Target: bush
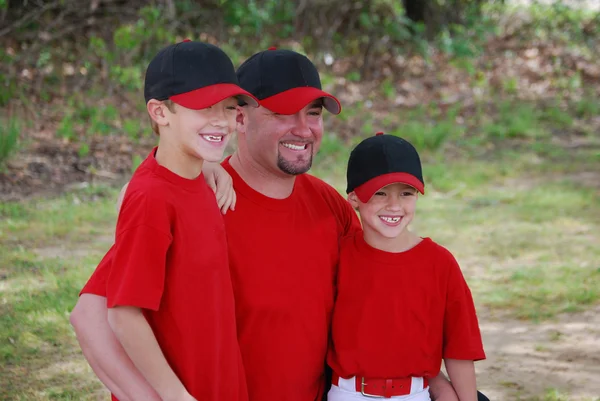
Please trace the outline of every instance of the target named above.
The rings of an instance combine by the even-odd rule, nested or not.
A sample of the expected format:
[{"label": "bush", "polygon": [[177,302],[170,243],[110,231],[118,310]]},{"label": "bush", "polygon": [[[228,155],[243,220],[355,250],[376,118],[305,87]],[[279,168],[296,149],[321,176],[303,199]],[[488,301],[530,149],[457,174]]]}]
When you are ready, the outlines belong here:
[{"label": "bush", "polygon": [[0,120],[0,168],[3,168],[6,162],[11,155],[16,151],[18,143],[18,138],[20,130],[20,127],[16,119],[9,119],[8,121]]}]

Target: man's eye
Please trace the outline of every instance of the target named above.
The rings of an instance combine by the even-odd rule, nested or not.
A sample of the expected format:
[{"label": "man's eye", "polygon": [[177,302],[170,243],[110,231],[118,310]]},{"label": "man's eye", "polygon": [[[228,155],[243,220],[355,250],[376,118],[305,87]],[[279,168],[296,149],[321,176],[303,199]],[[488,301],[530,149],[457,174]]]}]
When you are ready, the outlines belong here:
[{"label": "man's eye", "polygon": [[384,192],[376,192],[375,195],[378,196],[384,196],[387,194]]}]

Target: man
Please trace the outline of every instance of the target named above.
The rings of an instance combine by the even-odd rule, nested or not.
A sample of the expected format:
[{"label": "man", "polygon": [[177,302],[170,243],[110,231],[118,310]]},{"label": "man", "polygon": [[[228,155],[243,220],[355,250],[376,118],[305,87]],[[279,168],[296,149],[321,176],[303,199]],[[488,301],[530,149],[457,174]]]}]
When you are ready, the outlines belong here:
[{"label": "man", "polygon": [[[338,259],[338,242],[341,237],[359,228],[357,216],[347,202],[328,184],[307,174],[320,145],[323,132],[323,108],[337,115],[342,108],[336,98],[322,90],[318,72],[308,58],[292,51],[272,49],[255,54],[237,70],[240,86],[258,98],[262,107],[255,109],[241,107],[238,116],[238,150],[222,165],[232,177],[237,199],[235,210],[225,215],[232,278],[236,300],[238,334],[251,401],[312,401],[320,399],[325,390],[324,364],[327,347],[329,326],[334,297],[334,283]],[[125,396],[146,389],[129,362],[121,357],[102,322],[105,311],[105,300],[97,295],[83,294],[73,313],[72,320],[86,357],[113,381],[121,382]],[[431,381],[432,392],[440,401],[455,394],[446,379],[439,377]],[[122,380],[125,373],[130,381]]]}]

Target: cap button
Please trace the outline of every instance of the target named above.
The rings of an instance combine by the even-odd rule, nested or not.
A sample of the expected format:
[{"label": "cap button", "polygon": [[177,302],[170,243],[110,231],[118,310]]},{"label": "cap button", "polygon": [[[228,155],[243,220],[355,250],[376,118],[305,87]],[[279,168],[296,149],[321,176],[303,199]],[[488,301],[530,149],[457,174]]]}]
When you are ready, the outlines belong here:
[{"label": "cap button", "polygon": [[377,136],[384,135],[384,132],[380,132],[382,131],[378,132],[375,134]]},{"label": "cap button", "polygon": [[273,46],[272,46],[267,49],[269,50],[277,50],[277,47]]},{"label": "cap button", "polygon": [[191,39],[187,38],[185,40],[184,38],[182,42],[191,42]]}]

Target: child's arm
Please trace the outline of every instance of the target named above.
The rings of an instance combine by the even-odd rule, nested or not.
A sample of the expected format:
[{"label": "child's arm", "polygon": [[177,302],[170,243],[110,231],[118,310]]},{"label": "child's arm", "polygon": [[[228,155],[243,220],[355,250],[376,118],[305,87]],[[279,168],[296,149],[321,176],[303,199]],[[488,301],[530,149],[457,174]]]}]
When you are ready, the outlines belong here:
[{"label": "child's arm", "polygon": [[455,391],[451,384],[441,371],[437,376],[429,380],[430,394],[433,401],[459,401]]},{"label": "child's arm", "polygon": [[108,321],[113,331],[130,358],[141,373],[164,401],[197,401],[187,391],[166,360],[151,329],[140,308],[127,306],[117,306],[108,310]]},{"label": "child's arm", "polygon": [[474,362],[471,360],[462,360],[445,358],[444,362],[453,387],[458,397],[459,401],[477,401],[476,379],[475,375]]},{"label": "child's arm", "polygon": [[139,400],[160,401],[160,398],[144,378],[127,355],[111,329],[107,319],[106,298],[92,294],[82,294],[71,314],[70,321],[73,326],[81,348],[86,359],[100,380],[120,401],[135,401]]}]

